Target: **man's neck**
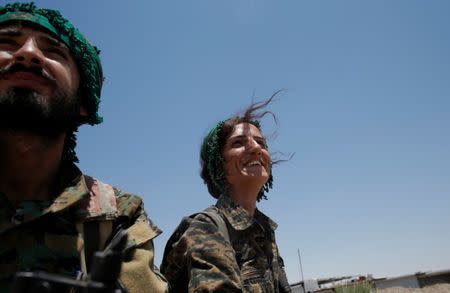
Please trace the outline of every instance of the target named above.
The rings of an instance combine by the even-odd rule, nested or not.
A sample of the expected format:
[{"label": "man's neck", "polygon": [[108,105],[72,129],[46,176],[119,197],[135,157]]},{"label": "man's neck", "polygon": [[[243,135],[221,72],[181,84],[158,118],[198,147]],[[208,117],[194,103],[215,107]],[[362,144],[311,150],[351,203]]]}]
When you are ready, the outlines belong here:
[{"label": "man's neck", "polygon": [[49,198],[55,186],[55,180],[60,166],[66,133],[53,137],[48,137],[27,132],[21,131],[15,131],[0,128],[0,192],[4,192],[13,205],[25,200],[44,200]]}]

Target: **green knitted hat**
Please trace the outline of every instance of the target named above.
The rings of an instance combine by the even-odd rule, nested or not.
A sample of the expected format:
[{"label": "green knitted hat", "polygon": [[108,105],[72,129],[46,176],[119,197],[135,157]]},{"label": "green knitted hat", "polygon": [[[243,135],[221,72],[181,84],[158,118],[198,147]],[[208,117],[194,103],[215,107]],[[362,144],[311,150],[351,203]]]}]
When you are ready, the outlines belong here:
[{"label": "green knitted hat", "polygon": [[84,119],[83,123],[87,123],[92,125],[101,123],[103,119],[98,114],[98,110],[103,80],[102,66],[99,57],[99,50],[88,41],[67,19],[63,18],[59,12],[55,10],[37,8],[32,1],[31,3],[15,3],[4,6],[0,6],[0,24],[7,22],[14,21],[30,22],[39,25],[55,35],[58,38],[68,47],[77,63],[80,73],[81,85],[82,104],[87,110],[88,116]]},{"label": "green knitted hat", "polygon": [[[221,133],[224,125],[227,120],[218,122],[210,131],[206,136],[203,141],[200,154],[202,163],[206,169],[206,174],[214,186],[214,188],[222,194],[228,194],[228,185],[223,168],[224,160],[222,153],[222,146],[220,141]],[[257,199],[258,201],[262,199],[267,199],[266,194],[272,187],[273,185],[272,166],[270,166],[270,174],[269,178],[259,193]],[[256,120],[249,122],[254,125],[260,130],[261,130],[259,121]]]}]

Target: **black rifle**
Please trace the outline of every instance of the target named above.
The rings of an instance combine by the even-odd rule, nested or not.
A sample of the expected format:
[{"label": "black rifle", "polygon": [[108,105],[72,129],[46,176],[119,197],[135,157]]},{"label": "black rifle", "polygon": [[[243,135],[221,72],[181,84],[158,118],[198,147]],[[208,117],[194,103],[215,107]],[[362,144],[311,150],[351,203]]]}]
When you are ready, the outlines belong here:
[{"label": "black rifle", "polygon": [[52,293],[69,292],[70,289],[75,292],[92,293],[125,293],[125,290],[118,288],[118,279],[120,272],[122,262],[123,252],[127,242],[127,232],[123,230],[115,235],[111,242],[105,250],[101,252],[95,252],[93,258],[92,265],[92,269],[86,280],[76,280],[68,277],[42,272],[20,272],[16,273],[12,288],[12,293]]}]

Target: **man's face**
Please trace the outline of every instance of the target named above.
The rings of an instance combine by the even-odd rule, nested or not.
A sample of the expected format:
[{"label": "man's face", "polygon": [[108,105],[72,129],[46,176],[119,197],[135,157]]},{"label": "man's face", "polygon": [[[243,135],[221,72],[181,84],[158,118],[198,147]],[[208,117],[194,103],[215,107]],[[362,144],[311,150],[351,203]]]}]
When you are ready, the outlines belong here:
[{"label": "man's face", "polygon": [[41,132],[45,134],[56,134],[62,132],[73,125],[75,120],[79,119],[80,113],[80,102],[77,94],[80,82],[79,73],[76,63],[69,50],[65,45],[51,34],[43,30],[17,23],[13,23],[5,25],[0,25],[0,126],[25,130]]}]

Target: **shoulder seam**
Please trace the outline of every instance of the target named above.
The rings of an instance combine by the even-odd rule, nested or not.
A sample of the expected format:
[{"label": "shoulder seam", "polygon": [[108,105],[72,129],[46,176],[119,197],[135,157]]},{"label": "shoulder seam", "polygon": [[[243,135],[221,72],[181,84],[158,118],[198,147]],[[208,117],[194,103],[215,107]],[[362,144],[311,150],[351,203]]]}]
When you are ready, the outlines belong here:
[{"label": "shoulder seam", "polygon": [[214,206],[210,206],[198,214],[202,214],[207,216],[212,219],[218,228],[218,230],[222,235],[226,241],[232,244],[231,241],[229,234],[228,228],[225,220],[218,209]]}]

